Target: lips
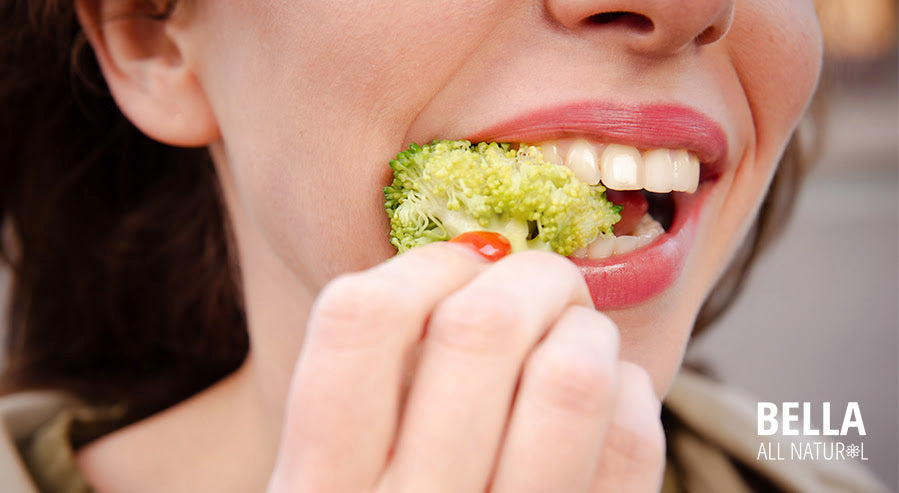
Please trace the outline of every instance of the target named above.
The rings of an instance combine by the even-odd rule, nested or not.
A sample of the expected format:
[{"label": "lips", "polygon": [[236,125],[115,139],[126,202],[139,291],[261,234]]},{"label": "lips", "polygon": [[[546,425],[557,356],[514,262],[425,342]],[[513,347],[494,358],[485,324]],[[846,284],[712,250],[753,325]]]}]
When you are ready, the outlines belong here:
[{"label": "lips", "polygon": [[667,290],[679,277],[686,258],[693,244],[700,210],[707,192],[707,188],[694,195],[676,194],[676,212],[671,228],[647,246],[625,254],[597,260],[575,258],[571,259],[581,270],[590,291],[594,305],[598,309],[610,309],[623,308],[649,300]]},{"label": "lips", "polygon": [[692,109],[676,105],[624,105],[584,102],[530,112],[494,126],[470,136],[467,140],[538,143],[564,139],[584,139],[603,145],[624,145],[642,150],[663,149],[682,149],[697,157],[701,164],[700,187],[694,194],[672,192],[675,209],[670,227],[660,235],[654,235],[650,244],[643,244],[631,252],[600,259],[572,258],[573,262],[581,269],[597,309],[625,308],[648,300],[664,292],[676,282],[692,247],[704,199],[726,163],[727,138],[720,126],[709,117]]},{"label": "lips", "polygon": [[726,157],[727,137],[719,125],[706,115],[686,107],[674,105],[624,105],[584,102],[549,108],[526,114],[476,133],[467,139],[473,142],[482,141],[524,142],[532,143],[573,136],[583,136],[597,141],[621,144],[644,149],[658,148],[687,149],[696,153],[707,172],[717,172]]}]

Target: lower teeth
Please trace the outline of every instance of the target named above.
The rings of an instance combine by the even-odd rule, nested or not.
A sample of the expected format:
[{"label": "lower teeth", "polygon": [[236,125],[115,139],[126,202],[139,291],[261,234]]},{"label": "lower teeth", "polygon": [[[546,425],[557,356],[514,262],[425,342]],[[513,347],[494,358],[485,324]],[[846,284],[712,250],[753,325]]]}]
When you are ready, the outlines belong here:
[{"label": "lower teeth", "polygon": [[634,229],[630,235],[616,236],[600,236],[589,245],[574,252],[572,256],[577,258],[600,259],[627,253],[650,244],[657,238],[663,234],[665,230],[660,222],[647,213],[642,217],[640,222]]}]

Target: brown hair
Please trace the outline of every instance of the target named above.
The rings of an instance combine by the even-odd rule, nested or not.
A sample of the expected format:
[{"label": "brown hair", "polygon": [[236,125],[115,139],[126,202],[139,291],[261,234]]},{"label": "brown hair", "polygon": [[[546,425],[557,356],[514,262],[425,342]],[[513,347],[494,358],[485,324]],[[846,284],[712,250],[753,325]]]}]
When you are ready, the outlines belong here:
[{"label": "brown hair", "polygon": [[229,229],[216,176],[206,150],[172,148],[146,138],[121,114],[108,93],[95,60],[80,32],[72,0],[0,1],[0,108],[0,206],[0,228],[5,234],[0,256],[11,266],[12,278],[6,339],[6,366],[0,385],[2,394],[29,388],[63,388],[98,403],[127,402],[136,419],[184,399],[236,368],[245,357],[248,345],[237,270],[229,252]]},{"label": "brown hair", "polygon": [[[84,48],[71,0],[0,0],[0,17],[6,20],[0,30],[0,153],[5,158],[0,173],[0,228],[8,233],[0,251],[13,273],[6,347],[7,357],[0,394],[30,388],[63,388],[96,402],[130,402],[134,420],[179,401],[231,372],[245,357],[248,345],[239,289],[238,270],[229,251],[230,237],[217,179],[205,150],[173,148],[147,139],[124,118],[109,95],[91,51]],[[794,135],[745,248],[702,309],[696,327],[705,327],[731,302],[757,253],[786,219],[807,160]],[[173,8],[171,0],[147,15],[162,18]]]}]

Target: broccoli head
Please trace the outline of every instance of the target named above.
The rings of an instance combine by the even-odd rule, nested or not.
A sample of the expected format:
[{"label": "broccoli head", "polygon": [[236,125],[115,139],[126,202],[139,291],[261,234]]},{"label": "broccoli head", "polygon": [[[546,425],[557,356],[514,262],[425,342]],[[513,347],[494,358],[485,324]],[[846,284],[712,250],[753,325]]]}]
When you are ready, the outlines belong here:
[{"label": "broccoli head", "polygon": [[390,241],[400,252],[435,241],[444,241],[469,231],[493,231],[509,239],[513,252],[529,249],[550,250],[565,256],[587,245],[600,235],[611,236],[613,224],[620,220],[620,208],[605,199],[605,187],[588,185],[578,180],[568,168],[547,162],[536,147],[522,145],[517,151],[508,144],[440,140],[424,146],[413,144],[389,163],[395,175],[393,182],[384,189],[387,210],[391,224]]}]

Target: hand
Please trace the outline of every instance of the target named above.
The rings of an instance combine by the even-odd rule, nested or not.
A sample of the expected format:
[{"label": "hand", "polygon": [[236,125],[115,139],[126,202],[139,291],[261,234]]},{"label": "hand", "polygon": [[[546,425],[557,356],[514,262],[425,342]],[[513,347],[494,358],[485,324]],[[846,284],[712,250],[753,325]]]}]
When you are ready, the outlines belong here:
[{"label": "hand", "polygon": [[592,308],[589,293],[577,268],[561,256],[539,252],[522,252],[490,264],[463,246],[437,243],[413,250],[367,271],[340,277],[328,285],[319,296],[307,325],[307,336],[295,370],[278,461],[268,488],[274,492],[593,492],[658,491],[664,462],[664,441],[659,418],[659,404],[647,373],[636,365],[618,360],[619,335],[612,321]]}]

